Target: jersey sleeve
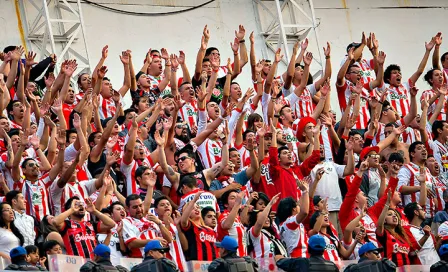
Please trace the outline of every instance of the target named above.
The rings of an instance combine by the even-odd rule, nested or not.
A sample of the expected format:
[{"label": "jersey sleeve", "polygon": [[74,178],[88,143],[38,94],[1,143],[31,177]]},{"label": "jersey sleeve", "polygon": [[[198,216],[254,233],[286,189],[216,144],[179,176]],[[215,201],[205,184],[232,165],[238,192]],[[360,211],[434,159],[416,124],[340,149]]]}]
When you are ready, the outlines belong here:
[{"label": "jersey sleeve", "polygon": [[96,184],[96,180],[98,179],[89,179],[91,180],[81,182],[81,185],[85,187],[87,191],[89,196],[93,194],[97,191]]},{"label": "jersey sleeve", "polygon": [[409,171],[407,168],[403,167],[399,170],[398,175],[398,186],[397,188],[400,193],[402,189],[402,186],[408,186],[410,181],[411,176]]},{"label": "jersey sleeve", "polygon": [[346,166],[347,165],[341,165],[334,163],[335,168],[339,178],[342,178],[340,179],[344,178],[344,173]]},{"label": "jersey sleeve", "polygon": [[123,238],[126,245],[127,245],[131,242],[137,239],[138,237],[137,231],[138,231],[135,227],[130,221],[125,219],[124,221],[123,219]]}]

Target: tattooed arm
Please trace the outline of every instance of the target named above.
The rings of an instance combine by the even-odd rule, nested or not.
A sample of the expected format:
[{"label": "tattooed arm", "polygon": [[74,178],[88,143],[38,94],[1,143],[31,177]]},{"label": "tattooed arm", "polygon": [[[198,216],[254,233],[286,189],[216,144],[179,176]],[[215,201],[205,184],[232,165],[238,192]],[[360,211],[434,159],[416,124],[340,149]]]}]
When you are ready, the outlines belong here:
[{"label": "tattooed arm", "polygon": [[227,141],[223,139],[222,154],[222,161],[214,165],[210,168],[204,170],[204,174],[206,178],[206,180],[210,187],[211,182],[215,179],[228,163],[229,159],[229,151],[227,145]]}]

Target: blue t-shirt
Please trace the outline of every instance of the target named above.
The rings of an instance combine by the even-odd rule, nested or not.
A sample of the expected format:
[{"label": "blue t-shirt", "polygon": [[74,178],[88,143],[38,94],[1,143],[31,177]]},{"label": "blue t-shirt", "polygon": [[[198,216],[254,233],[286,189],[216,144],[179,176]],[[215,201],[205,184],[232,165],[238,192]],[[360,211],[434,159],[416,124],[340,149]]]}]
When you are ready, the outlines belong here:
[{"label": "blue t-shirt", "polygon": [[[245,169],[240,172],[232,175],[232,177],[234,180],[234,182],[236,182],[242,185],[243,186],[245,186],[250,179],[250,178],[247,177],[246,170],[248,169]],[[214,179],[216,180],[213,180],[210,186],[210,191],[214,191],[223,189],[224,187],[222,183],[218,180]],[[221,199],[218,199],[218,203],[221,211],[225,210],[225,209],[222,203]]]}]

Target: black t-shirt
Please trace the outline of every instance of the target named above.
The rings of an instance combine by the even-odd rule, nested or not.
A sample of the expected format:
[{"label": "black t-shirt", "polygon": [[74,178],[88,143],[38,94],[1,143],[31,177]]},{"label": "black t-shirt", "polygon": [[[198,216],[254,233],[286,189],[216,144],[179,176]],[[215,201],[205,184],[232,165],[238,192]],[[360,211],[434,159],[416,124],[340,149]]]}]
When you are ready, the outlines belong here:
[{"label": "black t-shirt", "polygon": [[[211,101],[215,102],[218,104],[222,101],[223,95],[223,91],[226,80],[226,78],[225,76],[217,79],[216,84],[211,96]],[[192,80],[192,84],[194,89],[195,89],[200,86],[202,82],[201,78],[198,80],[196,80],[193,76]],[[207,84],[208,86],[208,81]]]}]

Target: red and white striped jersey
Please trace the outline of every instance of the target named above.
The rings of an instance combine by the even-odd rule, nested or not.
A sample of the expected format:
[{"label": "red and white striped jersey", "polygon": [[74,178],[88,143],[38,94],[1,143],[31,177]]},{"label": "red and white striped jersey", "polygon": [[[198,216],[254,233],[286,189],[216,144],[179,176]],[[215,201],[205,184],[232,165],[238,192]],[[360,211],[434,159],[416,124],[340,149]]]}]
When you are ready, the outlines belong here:
[{"label": "red and white striped jersey", "polygon": [[247,242],[246,231],[244,226],[241,222],[239,215],[237,215],[234,222],[230,229],[223,229],[222,225],[229,215],[230,211],[226,210],[222,213],[221,213],[218,219],[218,224],[217,228],[218,236],[218,240],[221,241],[225,236],[229,236],[237,240],[239,246],[237,252],[238,256],[242,257],[247,255]]},{"label": "red and white striped jersey", "polygon": [[284,134],[286,135],[286,142],[293,153],[294,155],[293,161],[299,163],[300,159],[299,154],[299,148],[298,148],[300,143],[296,136],[297,127],[300,120],[301,119],[296,119],[293,123],[291,127],[288,127],[283,125],[279,122],[278,124],[277,122],[277,127],[282,129]]},{"label": "red and white striped jersey", "polygon": [[169,245],[170,250],[169,251],[167,255],[167,258],[175,262],[176,263],[178,268],[180,272],[186,271],[187,268],[186,263],[185,256],[182,250],[182,248],[179,236],[179,232],[176,226],[177,225],[175,225],[171,223],[170,226],[169,230],[172,236],[173,240]]},{"label": "red and white striped jersey", "polygon": [[182,118],[183,121],[185,121],[190,129],[193,127],[197,126],[198,113],[198,109],[196,100],[192,100],[191,102],[186,102],[184,106],[179,110],[178,116]]},{"label": "red and white striped jersey", "polygon": [[[360,221],[362,225],[363,225],[367,236],[371,242],[378,246],[378,242],[375,231],[376,231],[376,225],[374,220],[367,214],[360,220]],[[360,211],[359,209],[355,209],[356,214],[359,215]]]},{"label": "red and white striped jersey", "polygon": [[361,248],[362,244],[358,243],[358,241],[354,239],[352,239],[350,244],[346,244],[344,240],[341,241],[342,245],[345,249],[348,249],[353,243],[357,243],[356,244],[355,248],[352,253],[349,257],[348,259],[351,260],[358,260],[360,256],[359,255],[359,249]]},{"label": "red and white striped jersey", "polygon": [[[438,96],[438,92],[432,89],[431,89],[423,92],[420,99],[420,101],[421,103],[425,97],[428,101],[435,95],[436,96]],[[446,98],[445,99],[444,105],[442,108],[438,116],[437,115],[437,120],[447,120],[447,111],[448,111],[447,107]],[[432,116],[436,108],[437,103],[438,105],[439,98],[436,98],[436,99],[433,104],[430,105],[428,109],[428,118],[429,120]]]},{"label": "red and white striped jersey", "polygon": [[[150,88],[151,90],[155,90],[159,85],[161,82],[165,77],[165,76],[166,75],[162,74],[158,77],[153,76],[149,74],[147,74],[147,75],[150,80]],[[169,83],[165,88],[164,90],[158,90],[161,91],[161,92],[159,96],[162,97],[165,95],[170,94],[171,94],[171,90],[170,85]]]},{"label": "red and white striped jersey", "polygon": [[[160,229],[154,222],[150,221],[144,217],[140,219],[135,218],[128,216],[122,220],[123,222],[123,238],[126,245],[137,239],[144,240],[151,239],[155,239],[158,237],[162,237]],[[144,247],[138,248],[131,249],[130,257],[135,258],[141,258],[145,256],[144,251]]]},{"label": "red and white striped jersey", "polygon": [[101,95],[99,95],[99,109],[100,119],[103,120],[107,118],[112,117],[115,115],[116,111],[116,106],[114,100],[111,98],[105,98]]},{"label": "red and white striped jersey", "polygon": [[199,146],[198,147],[198,151],[205,170],[206,169],[210,168],[213,166],[217,163],[221,161],[222,142],[219,139],[215,141],[208,138]]},{"label": "red and white striped jersey", "polygon": [[[420,182],[416,179],[419,175],[419,166],[411,162],[411,163],[405,165],[399,170],[398,177],[399,180],[397,190],[401,192],[402,186],[420,186]],[[433,198],[430,197],[428,193],[425,210],[427,219],[434,216],[436,211],[435,203]],[[419,200],[420,192],[417,192],[401,196],[404,198],[404,205],[414,202],[418,202]],[[425,168],[426,172],[426,186],[428,190],[434,191],[433,188],[434,185],[432,181],[431,175],[428,168]]]},{"label": "red and white striped jersey", "polygon": [[[368,123],[370,119],[370,112],[368,106],[368,100],[370,96],[370,93],[372,90],[369,83],[364,83],[363,90],[361,94],[361,98],[360,113],[355,125],[352,129],[367,129]],[[352,93],[349,87],[354,87],[353,83],[345,79],[345,83],[341,86],[336,85],[339,103],[341,109],[342,114],[348,105]],[[353,111],[353,106],[351,109],[351,114]]]},{"label": "red and white striped jersey", "polygon": [[127,195],[133,194],[137,193],[138,186],[137,182],[135,178],[135,172],[139,166],[146,166],[150,167],[154,172],[158,165],[159,164],[154,164],[150,156],[148,156],[140,163],[133,159],[131,163],[128,165],[126,164],[122,161],[120,165],[120,169],[124,176],[125,176],[126,180]]},{"label": "red and white striped jersey", "polygon": [[339,256],[338,250],[338,246],[339,240],[336,233],[334,236],[332,236],[319,232],[320,235],[325,239],[326,245],[323,255],[323,258],[329,261],[335,262],[339,262],[342,260]]},{"label": "red and white striped jersey", "polygon": [[409,78],[408,81],[401,84],[397,87],[395,87],[389,84],[385,83],[385,90],[387,93],[386,98],[390,103],[396,111],[400,117],[406,116],[410,111],[410,89],[411,81]]},{"label": "red and white striped jersey", "polygon": [[57,184],[57,179],[50,187],[50,193],[53,203],[54,211],[54,215],[57,215],[65,211],[64,210],[63,206],[71,197],[78,196],[81,202],[85,203],[85,199],[87,198],[96,191],[95,183],[96,179],[89,180],[80,182],[77,181],[68,183],[61,189]]},{"label": "red and white striped jersey", "polygon": [[[378,143],[386,138],[384,133],[386,124],[384,124],[380,122],[378,122],[378,128],[377,132],[375,136],[372,140],[372,146],[374,146],[378,145]],[[395,122],[395,125],[398,127],[405,125],[406,125],[403,118]]]},{"label": "red and white striped jersey", "polygon": [[309,255],[307,251],[308,241],[308,236],[306,232],[305,228],[303,224],[296,221],[296,214],[286,219],[286,221],[280,224],[280,231],[281,239],[285,244],[290,257],[299,258],[309,258]]},{"label": "red and white striped jersey", "polygon": [[219,213],[220,211],[218,202],[216,198],[212,193],[208,191],[204,191],[198,188],[197,188],[186,194],[185,194],[181,197],[178,209],[181,213],[184,206],[185,205],[189,202],[193,200],[196,193],[200,191],[202,191],[203,192],[196,203],[200,208],[201,210],[206,207],[211,207],[216,211],[214,212]]},{"label": "red and white striped jersey", "polygon": [[[101,190],[99,190],[95,191],[92,195],[91,193],[89,197],[93,204],[95,204],[98,198],[100,191]],[[117,202],[119,201],[118,197],[114,194],[112,194],[111,198],[108,204],[108,206],[112,204],[113,202]]]},{"label": "red and white striped jersey", "polygon": [[314,110],[315,106],[313,104],[313,99],[312,101],[313,96],[317,93],[314,82],[311,84],[307,85],[303,92],[299,98],[299,100],[291,107],[293,111],[295,114],[296,118],[301,118],[311,116]]},{"label": "red and white striped jersey", "polygon": [[15,120],[10,120],[10,129],[14,129],[14,128],[22,130],[22,126],[14,121]]},{"label": "red and white striped jersey", "polygon": [[259,236],[255,236],[253,232],[253,228],[252,226],[249,230],[249,239],[251,239],[253,247],[253,251],[251,253],[250,251],[250,256],[256,259],[265,258],[273,258],[274,254],[274,247],[273,243],[267,236],[262,233],[261,232]]},{"label": "red and white striped jersey", "polygon": [[447,184],[448,184],[447,180],[443,177],[439,175],[438,177],[433,177],[434,186],[437,196],[438,205],[437,207],[437,211],[441,211],[445,209],[445,202],[443,198],[443,193],[447,188]]},{"label": "red and white striped jersey", "polygon": [[39,221],[46,215],[51,214],[51,206],[48,189],[51,185],[50,175],[46,174],[41,177],[35,182],[32,182],[28,180],[21,179],[19,182],[15,183],[15,190],[21,191],[26,200],[26,214],[33,216]]}]

